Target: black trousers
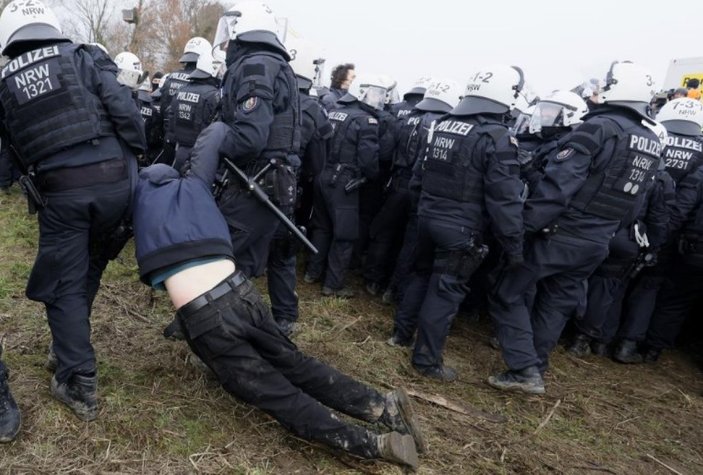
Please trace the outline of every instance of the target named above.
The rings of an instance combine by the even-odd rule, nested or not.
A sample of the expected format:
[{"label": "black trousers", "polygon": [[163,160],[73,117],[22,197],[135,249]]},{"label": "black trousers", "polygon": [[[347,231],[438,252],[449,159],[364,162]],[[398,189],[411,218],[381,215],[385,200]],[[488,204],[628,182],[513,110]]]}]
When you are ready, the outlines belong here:
[{"label": "black trousers", "polygon": [[298,318],[298,296],[295,289],[297,281],[296,268],[296,261],[297,239],[290,232],[283,223],[279,223],[270,247],[267,265],[267,279],[272,313],[276,320],[283,319],[296,322]]},{"label": "black trousers", "polygon": [[209,303],[195,311],[189,311],[187,303],[178,313],[191,349],[214,371],[225,390],[242,400],[255,406],[272,416],[287,429],[302,438],[319,442],[368,458],[377,457],[376,435],[363,427],[345,422],[334,414],[329,408],[367,422],[376,422],[383,413],[386,401],[381,394],[317,360],[302,353],[279,329],[270,312],[251,282],[246,280],[216,300],[208,299]]},{"label": "black trousers", "polygon": [[53,349],[56,354],[58,365],[55,373],[58,383],[66,382],[74,373],[90,373],[95,371],[95,355],[90,340],[91,329],[89,319],[93,302],[98,290],[102,274],[108,262],[108,258],[103,251],[110,236],[126,212],[130,195],[130,179],[126,178],[115,183],[100,184],[57,192],[44,192],[48,205],[39,212],[39,249],[26,289],[27,297],[45,304],[49,324],[53,339]]}]

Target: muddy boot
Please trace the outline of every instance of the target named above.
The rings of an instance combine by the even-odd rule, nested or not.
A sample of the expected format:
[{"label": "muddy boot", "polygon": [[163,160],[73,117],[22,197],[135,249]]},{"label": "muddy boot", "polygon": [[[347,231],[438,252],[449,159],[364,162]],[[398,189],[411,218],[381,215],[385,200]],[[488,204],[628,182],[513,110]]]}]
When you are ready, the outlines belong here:
[{"label": "muddy boot", "polygon": [[394,332],[390,338],[386,340],[386,344],[393,347],[410,347],[413,345],[413,341],[412,337],[407,339],[402,337],[398,333]]},{"label": "muddy boot", "polygon": [[386,289],[382,296],[382,303],[386,305],[391,305],[395,303],[394,295],[392,290],[389,288],[387,289]]},{"label": "muddy boot", "polygon": [[586,335],[581,333],[577,333],[571,345],[567,348],[567,352],[574,356],[579,357],[583,357],[588,356],[591,352],[591,338]]},{"label": "muddy boot", "polygon": [[329,287],[323,286],[322,289],[321,294],[326,297],[335,297],[344,299],[351,298],[355,297],[355,291],[346,287],[340,288],[342,289],[335,290]]},{"label": "muddy boot", "polygon": [[458,377],[457,371],[449,366],[439,365],[423,367],[417,366],[413,364],[414,369],[419,372],[422,376],[442,382],[451,382],[455,381]]},{"label": "muddy boot", "polygon": [[390,433],[379,435],[377,439],[377,443],[378,457],[386,461],[409,467],[415,471],[419,467],[419,462],[414,439],[411,435],[404,435],[397,432],[390,432]]},{"label": "muddy boot", "polygon": [[656,363],[661,355],[662,349],[659,348],[649,347],[646,352],[643,359],[645,363]]},{"label": "muddy boot", "polygon": [[280,330],[284,333],[286,337],[290,337],[295,332],[296,328],[296,322],[289,319],[283,318],[277,318],[275,320]]},{"label": "muddy boot", "polygon": [[93,421],[97,416],[97,376],[94,372],[92,375],[74,374],[65,383],[58,383],[54,374],[51,381],[51,393],[56,399],[65,404],[76,414],[79,419],[86,421]]},{"label": "muddy boot", "polygon": [[597,356],[602,356],[604,357],[608,355],[608,346],[606,343],[594,340],[590,344],[591,353]]},{"label": "muddy boot", "polygon": [[379,420],[382,423],[392,430],[404,434],[408,434],[412,436],[415,442],[417,448],[417,452],[421,454],[427,451],[426,443],[417,418],[414,413],[409,396],[406,390],[402,388],[398,388],[385,395],[386,405],[384,412]]},{"label": "muddy boot", "polygon": [[500,351],[501,349],[500,343],[497,337],[495,336],[490,336],[488,340],[488,344],[492,349]]},{"label": "muddy boot", "polygon": [[628,364],[638,364],[643,362],[643,356],[638,350],[636,341],[623,339],[617,346],[613,356],[613,359],[621,363]]},{"label": "muddy boot", "polygon": [[[16,436],[19,431],[21,423],[21,415],[18,407],[10,391],[8,381],[9,373],[4,363],[0,360],[0,443],[6,443],[12,441]],[[3,352],[0,346],[0,355]]]},{"label": "muddy boot", "polygon": [[521,370],[509,370],[505,372],[490,376],[488,379],[488,384],[496,389],[519,391],[530,394],[544,394],[545,390],[543,378],[536,366],[532,366]]}]

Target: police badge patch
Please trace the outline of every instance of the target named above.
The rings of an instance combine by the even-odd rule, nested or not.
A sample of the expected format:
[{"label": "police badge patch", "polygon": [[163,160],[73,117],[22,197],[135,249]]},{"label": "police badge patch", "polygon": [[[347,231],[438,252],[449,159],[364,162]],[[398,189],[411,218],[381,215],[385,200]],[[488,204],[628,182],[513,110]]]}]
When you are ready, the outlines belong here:
[{"label": "police badge patch", "polygon": [[245,101],[242,105],[242,110],[246,113],[248,113],[252,111],[257,107],[258,103],[258,98],[256,97],[251,97]]},{"label": "police badge patch", "polygon": [[559,161],[563,161],[567,159],[572,156],[575,152],[573,148],[568,148],[561,150],[556,156],[556,160]]}]

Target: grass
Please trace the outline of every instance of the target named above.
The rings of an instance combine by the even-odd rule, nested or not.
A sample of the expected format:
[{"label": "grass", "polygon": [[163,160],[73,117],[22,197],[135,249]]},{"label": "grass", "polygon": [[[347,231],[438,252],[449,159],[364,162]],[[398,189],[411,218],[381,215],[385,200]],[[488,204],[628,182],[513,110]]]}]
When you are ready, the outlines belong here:
[{"label": "grass", "polygon": [[[167,297],[138,283],[131,244],[108,268],[92,315],[93,341],[99,360],[100,415],[94,423],[81,422],[48,395],[49,375],[43,367],[50,336],[41,306],[24,298],[24,288],[36,251],[37,234],[35,218],[27,216],[22,196],[15,190],[10,197],[0,196],[0,335],[5,334],[5,359],[11,370],[10,384],[24,415],[21,435],[11,444],[0,446],[0,473],[213,473],[256,474],[301,473],[402,473],[398,467],[380,462],[361,461],[297,439],[264,414],[232,398],[188,362],[190,353],[185,344],[165,341],[160,332],[173,316]],[[416,399],[415,405],[431,449],[422,459],[421,474],[505,473],[670,473],[664,466],[652,460],[648,454],[683,473],[703,473],[703,377],[687,355],[677,352],[665,353],[657,366],[623,366],[602,358],[574,359],[557,349],[547,381],[547,396],[541,397],[499,393],[485,385],[486,376],[504,367],[500,355],[486,345],[488,325],[461,319],[456,321],[446,349],[446,361],[460,370],[460,382],[442,386],[418,377],[409,365],[409,352],[384,345],[392,323],[393,310],[364,295],[352,300],[320,299],[318,287],[299,283],[301,321],[294,341],[305,351],[384,391],[399,384],[420,393],[439,396],[487,412],[506,416],[506,423],[492,423]],[[256,283],[265,289],[265,278]]]}]

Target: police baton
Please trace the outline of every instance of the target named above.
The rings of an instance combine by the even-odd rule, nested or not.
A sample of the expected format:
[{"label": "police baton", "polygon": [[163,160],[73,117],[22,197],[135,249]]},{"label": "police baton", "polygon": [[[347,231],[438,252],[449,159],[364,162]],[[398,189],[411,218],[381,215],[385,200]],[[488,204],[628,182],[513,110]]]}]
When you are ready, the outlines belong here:
[{"label": "police baton", "polygon": [[[260,172],[253,178],[249,177],[228,158],[222,158],[227,168],[238,176],[255,198],[267,207],[271,212],[275,214],[278,218],[286,227],[293,234],[314,254],[318,254],[318,250],[284,213],[272,203],[265,191],[261,188],[255,180],[263,174],[264,170]],[[264,168],[266,169],[270,168],[271,164]]]}]

